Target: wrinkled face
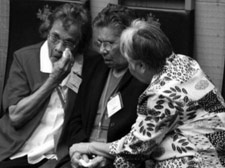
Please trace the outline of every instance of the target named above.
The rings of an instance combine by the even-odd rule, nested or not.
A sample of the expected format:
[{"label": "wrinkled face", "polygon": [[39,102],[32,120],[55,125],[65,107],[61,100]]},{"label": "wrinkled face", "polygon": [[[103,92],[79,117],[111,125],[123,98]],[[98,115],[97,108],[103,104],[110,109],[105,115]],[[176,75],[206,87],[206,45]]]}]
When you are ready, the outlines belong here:
[{"label": "wrinkled face", "polygon": [[113,68],[118,70],[123,69],[126,67],[127,67],[127,63],[126,59],[122,56],[120,51],[119,44],[120,37],[121,31],[117,28],[112,26],[108,26],[106,27],[94,27],[95,39],[94,43],[95,43],[99,51],[103,58],[105,63],[109,68]]},{"label": "wrinkled face", "polygon": [[63,51],[67,48],[68,48],[72,51],[75,51],[77,45],[79,41],[78,42],[79,36],[79,31],[76,25],[72,24],[69,26],[68,30],[65,30],[64,26],[63,28],[63,24],[62,21],[58,20],[56,20],[53,25],[50,31],[49,32],[48,38],[49,56],[52,63],[53,63],[59,60],[62,56]]}]

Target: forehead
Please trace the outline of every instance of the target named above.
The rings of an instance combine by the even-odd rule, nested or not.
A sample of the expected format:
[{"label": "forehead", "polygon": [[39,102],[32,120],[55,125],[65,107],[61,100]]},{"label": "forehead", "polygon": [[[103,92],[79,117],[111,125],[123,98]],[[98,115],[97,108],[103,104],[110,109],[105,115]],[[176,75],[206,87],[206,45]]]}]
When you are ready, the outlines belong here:
[{"label": "forehead", "polygon": [[93,33],[96,39],[97,38],[98,40],[105,41],[114,41],[120,38],[121,30],[119,30],[119,29],[112,26],[109,26],[105,27],[94,27],[94,33]]},{"label": "forehead", "polygon": [[75,39],[79,36],[80,32],[78,26],[75,24],[70,24],[69,27],[67,23],[67,27],[64,27],[63,22],[59,20],[56,20],[53,24],[51,30],[50,28],[50,33],[54,33],[58,34],[64,38],[66,39],[69,38]]}]

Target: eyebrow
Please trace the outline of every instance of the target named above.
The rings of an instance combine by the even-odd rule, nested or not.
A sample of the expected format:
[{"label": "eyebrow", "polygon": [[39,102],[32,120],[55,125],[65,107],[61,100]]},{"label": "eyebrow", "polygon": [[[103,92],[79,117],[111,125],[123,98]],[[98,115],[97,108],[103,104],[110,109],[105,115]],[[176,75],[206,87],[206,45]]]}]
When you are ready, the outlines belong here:
[{"label": "eyebrow", "polygon": [[[64,41],[71,42],[72,43],[76,43],[76,41],[74,39],[70,38],[66,39],[62,39]],[[61,40],[61,38],[59,34],[56,32],[52,32],[51,34],[55,36],[57,36],[57,38],[60,38]]]},{"label": "eyebrow", "polygon": [[103,40],[97,39],[98,42],[105,42],[114,43],[116,41],[107,40]]}]

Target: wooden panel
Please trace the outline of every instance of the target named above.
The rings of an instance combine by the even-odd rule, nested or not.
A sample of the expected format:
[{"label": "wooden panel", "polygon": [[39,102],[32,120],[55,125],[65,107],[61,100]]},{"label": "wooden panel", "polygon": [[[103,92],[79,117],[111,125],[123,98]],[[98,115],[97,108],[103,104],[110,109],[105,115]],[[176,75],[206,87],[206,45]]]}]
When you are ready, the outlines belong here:
[{"label": "wooden panel", "polygon": [[185,9],[185,0],[169,0],[171,1],[165,0],[143,0],[139,1],[135,0],[120,0],[119,3],[123,5],[135,7],[143,7],[154,8],[158,8],[163,9],[161,8],[168,9]]},{"label": "wooden panel", "polygon": [[[7,55],[8,37],[9,21],[9,1],[7,0],[1,0],[0,5],[0,40],[0,106],[1,108],[1,101],[3,88],[5,72],[5,68]],[[0,113],[1,113],[1,109],[0,108]]]},{"label": "wooden panel", "polygon": [[193,55],[193,51],[194,31],[194,10],[190,11],[182,10],[159,9],[151,8],[143,8],[135,7],[137,8],[133,8],[136,12],[139,17],[145,17],[148,13],[152,13],[155,17],[159,19],[159,21],[161,24],[161,28],[168,37],[170,40],[173,46],[175,53],[183,54],[188,55],[192,57]]},{"label": "wooden panel", "polygon": [[110,0],[91,0],[90,3],[91,9],[92,19],[94,19],[101,10],[109,3],[111,3]]},{"label": "wooden panel", "polygon": [[224,62],[224,66],[223,79],[222,91],[222,95],[225,100],[225,60]]},{"label": "wooden panel", "polygon": [[217,87],[218,87],[221,92],[222,86],[224,66],[225,56],[225,4],[223,0],[223,3],[219,1],[197,0],[195,5],[196,9],[195,26],[195,55],[198,61],[204,70],[209,76]]}]

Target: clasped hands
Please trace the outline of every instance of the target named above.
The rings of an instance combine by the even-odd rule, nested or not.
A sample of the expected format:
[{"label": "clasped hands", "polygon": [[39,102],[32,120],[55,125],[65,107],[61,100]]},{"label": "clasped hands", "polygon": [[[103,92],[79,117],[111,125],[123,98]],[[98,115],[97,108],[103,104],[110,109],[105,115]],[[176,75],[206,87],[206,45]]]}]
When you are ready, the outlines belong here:
[{"label": "clasped hands", "polygon": [[69,152],[71,160],[71,164],[73,168],[87,167],[92,168],[100,168],[106,166],[107,162],[107,160],[105,157],[97,155],[93,155],[95,154],[91,153],[90,148],[91,143],[76,143],[78,144],[73,144],[70,148]]}]

